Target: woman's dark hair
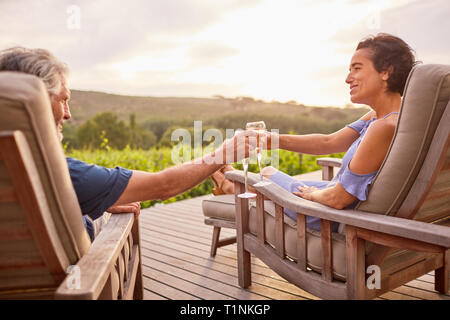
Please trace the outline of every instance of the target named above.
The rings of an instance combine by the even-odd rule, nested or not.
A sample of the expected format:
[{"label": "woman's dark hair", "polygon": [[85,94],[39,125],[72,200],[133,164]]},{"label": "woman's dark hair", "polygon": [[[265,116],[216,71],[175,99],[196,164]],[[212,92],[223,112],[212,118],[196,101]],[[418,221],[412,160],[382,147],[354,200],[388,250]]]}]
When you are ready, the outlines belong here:
[{"label": "woman's dark hair", "polygon": [[414,51],[408,44],[398,37],[384,33],[379,33],[375,36],[369,36],[358,43],[356,50],[364,48],[368,48],[372,53],[372,61],[376,70],[379,72],[386,71],[391,71],[387,81],[388,91],[403,94],[404,89],[407,78],[413,66],[419,62],[415,61]]}]

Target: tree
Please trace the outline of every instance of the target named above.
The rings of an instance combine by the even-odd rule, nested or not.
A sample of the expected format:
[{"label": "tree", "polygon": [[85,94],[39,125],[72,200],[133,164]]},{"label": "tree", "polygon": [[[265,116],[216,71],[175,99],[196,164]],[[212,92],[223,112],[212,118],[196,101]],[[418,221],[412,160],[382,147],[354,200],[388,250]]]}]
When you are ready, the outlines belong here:
[{"label": "tree", "polygon": [[106,137],[109,147],[116,149],[124,149],[130,140],[130,131],[128,126],[123,120],[119,121],[116,114],[111,112],[105,112],[96,115],[93,119],[89,120],[79,127],[77,134],[79,143],[81,147],[94,149],[96,148],[100,148]]},{"label": "tree", "polygon": [[[180,137],[179,140],[172,141],[172,134],[175,133],[177,129],[185,130],[185,133],[190,137],[188,138],[190,141],[192,149],[198,146],[194,146],[194,127],[182,127],[174,125],[169,127],[163,135],[159,142],[159,147],[172,147],[176,145],[183,140]],[[220,137],[223,139],[217,143],[221,144],[226,138],[224,130],[219,130],[212,126],[202,126],[202,130],[200,140],[203,148],[204,147],[213,143],[214,143],[214,139],[212,138],[207,141],[204,141],[205,133],[208,129],[210,134],[213,133],[218,134],[220,133]],[[215,130],[214,129],[219,131],[213,132],[209,129]],[[184,144],[188,141],[183,141]]]},{"label": "tree", "polygon": [[193,123],[186,120],[178,119],[179,118],[174,119],[162,118],[156,118],[154,119],[148,120],[144,122],[143,127],[145,129],[152,132],[156,135],[158,141],[159,140],[160,140],[169,127],[174,126],[181,126],[185,127],[190,125]]},{"label": "tree", "polygon": [[69,150],[71,149],[75,149],[79,148],[79,146],[77,134],[77,127],[74,125],[70,123],[66,123],[63,128],[63,137],[64,137],[62,142],[65,148]]},{"label": "tree", "polygon": [[[129,120],[129,124],[122,120],[119,120],[117,114],[110,112],[105,112],[96,115],[79,127],[76,134],[79,147],[92,149],[105,148],[105,147],[115,149],[122,150],[128,145],[134,149],[140,148],[144,149],[148,149],[157,143],[157,139],[154,133],[148,130],[146,130],[136,123],[136,116],[131,113]],[[72,143],[72,139],[67,141]]]},{"label": "tree", "polygon": [[157,143],[157,137],[152,131],[146,130],[140,126],[136,124],[135,118],[135,114],[131,114],[130,117],[129,129],[130,131],[130,139],[129,144],[131,148],[135,149],[140,148],[144,149],[148,149]]}]

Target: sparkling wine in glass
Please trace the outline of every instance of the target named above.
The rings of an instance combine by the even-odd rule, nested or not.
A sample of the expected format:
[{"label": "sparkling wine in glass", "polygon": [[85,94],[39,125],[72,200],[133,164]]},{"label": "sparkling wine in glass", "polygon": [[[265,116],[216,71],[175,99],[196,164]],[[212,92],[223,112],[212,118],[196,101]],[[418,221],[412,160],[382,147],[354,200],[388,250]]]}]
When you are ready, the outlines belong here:
[{"label": "sparkling wine in glass", "polygon": [[255,198],[256,196],[256,194],[248,191],[248,166],[249,160],[248,158],[244,158],[242,161],[244,172],[245,191],[245,193],[239,194],[238,197],[243,198]]},{"label": "sparkling wine in glass", "polygon": [[266,130],[266,126],[264,122],[265,121],[258,121],[256,122],[251,122],[246,124],[246,129],[251,130],[253,130],[257,132],[257,141],[256,152],[259,169],[260,179],[260,181],[253,186],[259,187],[264,186],[271,184],[272,183],[268,181],[264,181],[261,170],[262,155],[260,145],[260,135],[264,134]]}]

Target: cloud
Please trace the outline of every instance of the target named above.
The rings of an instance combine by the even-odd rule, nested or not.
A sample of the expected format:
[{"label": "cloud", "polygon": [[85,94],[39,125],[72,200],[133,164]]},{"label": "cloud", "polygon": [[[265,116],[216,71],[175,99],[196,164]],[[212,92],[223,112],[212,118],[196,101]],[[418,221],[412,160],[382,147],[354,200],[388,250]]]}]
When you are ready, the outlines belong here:
[{"label": "cloud", "polygon": [[[15,45],[47,48],[72,69],[70,82],[73,88],[142,95],[172,95],[209,96],[216,94],[231,96],[245,95],[268,100],[295,100],[313,104],[345,104],[348,100],[348,89],[344,81],[351,56],[359,40],[370,33],[387,32],[400,36],[416,50],[418,58],[426,63],[450,63],[449,46],[447,33],[450,28],[450,2],[446,0],[417,1],[407,0],[329,0],[283,0],[225,0],[221,1],[199,0],[95,0],[24,0],[0,1],[0,49]],[[80,29],[67,28],[71,13],[66,11],[71,4],[80,7]],[[379,8],[379,29],[376,25],[375,8]]]},{"label": "cloud", "polygon": [[339,52],[350,54],[354,51],[358,42],[363,38],[369,35],[374,35],[379,32],[389,33],[398,36],[404,40],[416,51],[418,59],[422,60],[426,63],[435,63],[450,64],[450,57],[448,53],[450,50],[450,43],[447,39],[447,34],[450,29],[450,19],[448,19],[450,12],[450,2],[447,0],[433,0],[429,1],[416,1],[379,11],[379,28],[369,28],[370,25],[367,20],[367,16],[362,18],[354,25],[349,28],[341,29],[328,39],[337,45]]},{"label": "cloud", "polygon": [[219,62],[225,59],[233,56],[239,53],[239,50],[228,46],[216,43],[199,43],[193,45],[189,50],[189,55],[192,61],[192,66],[203,66],[214,65]]},{"label": "cloud", "polygon": [[417,58],[425,63],[437,63],[450,64],[450,43],[448,40],[448,33],[450,29],[450,2],[446,0],[435,0],[431,1],[417,1],[407,6],[388,11],[383,16],[386,26],[387,32],[395,33],[405,40],[417,53]]},{"label": "cloud", "polygon": [[[191,37],[208,26],[218,22],[224,14],[240,8],[255,5],[259,1],[229,1],[221,2],[182,0],[150,1],[134,0],[121,1],[101,0],[92,1],[88,0],[59,0],[18,0],[11,2],[0,2],[0,18],[2,22],[0,29],[0,44],[2,48],[14,45],[21,45],[33,47],[46,47],[76,68],[87,67],[97,63],[120,59],[139,51],[161,50],[169,44],[173,46],[182,41],[184,37]],[[81,21],[81,30],[71,30],[67,28],[67,22],[70,14],[66,11],[70,4],[80,7]]]}]

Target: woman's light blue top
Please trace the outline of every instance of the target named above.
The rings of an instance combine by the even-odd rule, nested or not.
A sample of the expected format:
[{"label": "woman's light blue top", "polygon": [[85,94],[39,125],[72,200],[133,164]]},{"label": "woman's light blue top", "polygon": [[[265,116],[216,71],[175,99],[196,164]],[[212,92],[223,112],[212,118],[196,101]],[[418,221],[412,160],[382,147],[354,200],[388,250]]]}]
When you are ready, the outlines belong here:
[{"label": "woman's light blue top", "polygon": [[[378,171],[373,172],[366,174],[358,174],[351,171],[349,165],[356,152],[356,151],[370,124],[376,120],[376,117],[368,121],[360,119],[348,125],[347,126],[358,132],[359,136],[353,143],[347,151],[342,160],[342,165],[339,171],[332,181],[299,181],[278,170],[270,179],[288,191],[293,192],[298,192],[297,187],[303,185],[310,186],[314,186],[320,189],[333,186],[338,182],[342,185],[345,190],[357,198],[357,200],[345,208],[354,208],[359,201],[363,201],[367,199],[368,189]],[[320,230],[320,218],[307,216],[307,227],[316,230]],[[296,213],[285,208],[285,214],[296,221]],[[333,223],[332,228],[335,233],[338,227],[338,223]],[[384,119],[392,114],[396,114],[399,112],[391,112],[382,119]]]}]

